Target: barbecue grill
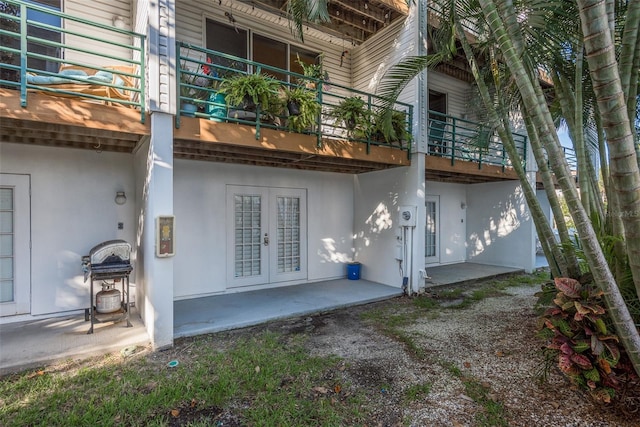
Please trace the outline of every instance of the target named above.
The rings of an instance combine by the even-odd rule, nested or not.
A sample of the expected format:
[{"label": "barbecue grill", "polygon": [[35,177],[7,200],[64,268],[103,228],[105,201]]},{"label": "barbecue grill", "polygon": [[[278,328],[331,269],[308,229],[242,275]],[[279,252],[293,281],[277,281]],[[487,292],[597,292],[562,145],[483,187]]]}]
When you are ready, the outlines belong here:
[{"label": "barbecue grill", "polygon": [[[88,255],[82,257],[82,262],[85,283],[90,278],[90,305],[85,311],[85,321],[92,321],[88,334],[93,334],[94,323],[98,323],[110,321],[115,322],[126,320],[126,326],[131,327],[129,316],[129,275],[132,270],[130,259],[131,248],[130,244],[123,240],[110,240],[99,244],[93,247]],[[101,282],[102,290],[95,295],[95,306],[94,302],[94,282]],[[117,283],[121,283],[122,292],[116,289]]]}]

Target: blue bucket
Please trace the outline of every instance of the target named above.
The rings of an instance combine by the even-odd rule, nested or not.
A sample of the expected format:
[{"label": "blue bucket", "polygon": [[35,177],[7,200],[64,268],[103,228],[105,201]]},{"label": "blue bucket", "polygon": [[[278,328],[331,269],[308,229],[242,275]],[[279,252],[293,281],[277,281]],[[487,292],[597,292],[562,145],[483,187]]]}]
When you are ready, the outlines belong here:
[{"label": "blue bucket", "polygon": [[350,280],[359,280],[360,278],[361,264],[358,262],[354,262],[347,264],[347,278]]}]

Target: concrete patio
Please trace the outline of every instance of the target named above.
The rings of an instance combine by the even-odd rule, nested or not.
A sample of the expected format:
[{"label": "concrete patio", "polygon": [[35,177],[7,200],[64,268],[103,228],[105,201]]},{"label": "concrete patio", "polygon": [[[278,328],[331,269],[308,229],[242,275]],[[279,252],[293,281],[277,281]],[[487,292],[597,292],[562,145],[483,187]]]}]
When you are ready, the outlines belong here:
[{"label": "concrete patio", "polygon": [[[174,337],[178,338],[244,327],[284,318],[309,315],[396,297],[402,294],[401,289],[363,280],[338,279],[330,281],[183,300],[174,302]],[[61,317],[0,324],[0,374],[43,365],[57,361],[87,357],[120,351],[131,346],[149,347],[149,339],[136,308],[132,308],[132,328],[126,328],[124,322],[96,324],[94,334],[86,335],[90,323],[84,321],[84,312],[71,313]],[[518,269],[469,263],[427,268],[427,286],[443,286],[522,272]]]}]

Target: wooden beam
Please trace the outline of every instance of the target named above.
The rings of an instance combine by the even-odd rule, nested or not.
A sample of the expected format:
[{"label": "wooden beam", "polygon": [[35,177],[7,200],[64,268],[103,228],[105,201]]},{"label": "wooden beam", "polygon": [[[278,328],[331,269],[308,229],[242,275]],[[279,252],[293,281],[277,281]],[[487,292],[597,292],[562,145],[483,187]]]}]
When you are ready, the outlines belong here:
[{"label": "wooden beam", "polygon": [[316,136],[269,129],[261,129],[261,136],[259,140],[255,139],[256,131],[254,127],[230,123],[218,123],[213,121],[196,118],[181,118],[181,127],[175,130],[174,135],[175,140],[187,140],[214,143],[224,143],[238,146],[259,148],[267,150],[333,157],[399,166],[409,166],[410,162],[407,157],[407,152],[387,146],[371,146],[369,155],[366,151],[366,144],[337,139],[323,139],[321,147],[317,147],[317,141]]},{"label": "wooden beam", "polygon": [[432,171],[442,172],[461,175],[484,177],[490,180],[517,180],[518,176],[512,168],[507,168],[503,171],[501,166],[487,165],[483,165],[480,169],[478,163],[459,160],[455,160],[454,165],[451,165],[451,159],[445,156],[434,156],[430,155],[426,157],[426,168],[427,172]]},{"label": "wooden beam", "polygon": [[57,97],[29,91],[27,99],[27,107],[23,108],[20,101],[19,91],[0,88],[0,118],[5,119],[15,119],[40,125],[44,123],[57,125],[62,124],[88,129],[94,129],[106,131],[121,132],[139,135],[151,135],[148,116],[144,124],[140,122],[140,111],[120,106],[111,106],[88,101],[78,98]]},{"label": "wooden beam", "polygon": [[374,0],[369,3],[376,3],[380,5],[388,7],[403,15],[408,15],[409,7],[406,0]]}]

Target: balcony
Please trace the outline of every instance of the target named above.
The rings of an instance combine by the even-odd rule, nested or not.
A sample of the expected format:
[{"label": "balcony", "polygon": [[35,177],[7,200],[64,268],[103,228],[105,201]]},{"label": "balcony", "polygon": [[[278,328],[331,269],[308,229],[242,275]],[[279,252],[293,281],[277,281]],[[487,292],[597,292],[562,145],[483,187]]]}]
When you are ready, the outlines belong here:
[{"label": "balcony", "polygon": [[131,152],[142,136],[149,134],[145,108],[145,36],[62,13],[54,9],[18,0],[5,0],[5,13],[0,13],[2,42],[0,47],[0,128],[5,142],[59,146],[121,152]]},{"label": "balcony", "polygon": [[[428,136],[429,134],[427,165],[427,180],[463,183],[475,183],[502,180],[511,180],[518,179],[500,139],[494,130],[484,125],[479,123],[434,111],[429,111]],[[523,163],[526,163],[527,136],[512,132],[517,151]]]},{"label": "balcony", "polygon": [[[183,43],[178,42],[177,98],[180,106],[176,115],[175,156],[180,158],[349,173],[359,173],[409,165],[412,115],[412,105],[398,102],[392,105],[396,132],[385,138],[380,129],[382,106],[386,100],[374,95],[311,77]],[[267,107],[259,105],[247,108],[244,102],[228,102],[229,94],[222,94],[228,82],[240,76],[267,76],[270,87]],[[307,122],[287,105],[287,92],[299,91],[311,98],[309,103],[317,106]],[[362,106],[360,119],[355,124],[336,116],[337,107],[346,101],[358,103]]]}]

